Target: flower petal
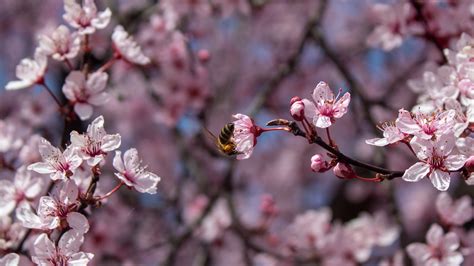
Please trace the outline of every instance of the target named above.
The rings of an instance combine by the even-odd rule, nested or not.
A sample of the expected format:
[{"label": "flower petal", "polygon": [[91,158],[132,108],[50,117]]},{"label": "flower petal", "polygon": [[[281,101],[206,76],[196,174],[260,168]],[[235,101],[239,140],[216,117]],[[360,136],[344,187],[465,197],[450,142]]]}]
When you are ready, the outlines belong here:
[{"label": "flower petal", "polygon": [[418,162],[413,165],[405,171],[404,175],[402,177],[403,180],[410,182],[417,182],[423,178],[428,174],[430,170],[430,166],[427,164],[422,162]]}]

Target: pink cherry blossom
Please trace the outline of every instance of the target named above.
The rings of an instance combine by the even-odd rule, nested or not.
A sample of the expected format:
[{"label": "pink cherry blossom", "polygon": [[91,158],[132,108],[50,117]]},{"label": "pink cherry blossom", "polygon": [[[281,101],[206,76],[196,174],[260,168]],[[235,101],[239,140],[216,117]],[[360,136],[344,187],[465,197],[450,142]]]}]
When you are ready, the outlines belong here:
[{"label": "pink cherry blossom", "polygon": [[79,167],[82,163],[82,159],[77,155],[77,151],[75,147],[68,146],[64,152],[62,152],[57,148],[51,145],[51,143],[45,139],[42,139],[39,145],[39,151],[44,162],[39,162],[29,165],[27,169],[34,171],[41,174],[50,174],[50,177],[52,180],[65,179],[73,175],[75,169]]},{"label": "pink cherry blossom", "polygon": [[89,224],[87,218],[82,214],[76,211],[79,206],[78,201],[79,192],[77,186],[73,180],[64,181],[59,187],[58,186],[51,196],[44,196],[40,198],[37,213],[36,215],[28,204],[22,204],[17,210],[17,217],[25,227],[45,230],[46,229],[54,229],[63,226],[65,224],[81,233],[86,233],[89,229]]},{"label": "pink cherry blossom", "polygon": [[14,210],[14,209],[20,202],[25,201],[30,201],[35,199],[42,191],[44,187],[45,183],[43,179],[38,177],[33,177],[30,171],[27,171],[25,166],[18,169],[13,181],[7,180],[0,180],[0,215],[7,215]]},{"label": "pink cherry blossom", "polygon": [[472,206],[472,199],[467,195],[459,199],[454,202],[448,193],[444,192],[439,194],[436,200],[436,209],[440,217],[443,224],[461,226],[465,223],[470,221],[473,217],[473,212],[474,210]]},{"label": "pink cherry blossom", "polygon": [[38,236],[34,243],[33,254],[32,258],[33,262],[39,265],[87,265],[95,255],[91,253],[80,252],[80,247],[84,241],[84,235],[74,230],[69,230],[61,236],[57,246],[48,238],[47,234],[42,234]]},{"label": "pink cherry blossom", "polygon": [[62,89],[63,92],[66,97],[74,106],[75,111],[82,120],[88,119],[92,116],[93,110],[93,106],[100,106],[106,103],[110,98],[109,94],[105,92],[108,76],[105,72],[95,72],[91,74],[86,78],[81,71],[72,71],[68,76]]},{"label": "pink cherry blossom", "polygon": [[45,54],[41,50],[37,50],[34,55],[34,59],[26,58],[19,63],[16,68],[16,75],[19,80],[17,81],[11,81],[5,86],[6,90],[17,90],[27,88],[32,86],[43,82],[47,66],[47,58]]},{"label": "pink cherry blossom", "polygon": [[292,223],[288,228],[288,236],[287,243],[292,249],[303,250],[317,250],[322,248],[326,243],[326,237],[331,227],[332,211],[328,208],[323,208],[318,210],[309,210],[295,217],[294,221]]},{"label": "pink cherry blossom", "polygon": [[10,150],[12,150],[20,148],[23,144],[23,140],[20,138],[18,133],[19,129],[17,125],[16,124],[9,121],[0,120],[0,152],[6,152]]},{"label": "pink cherry blossom", "polygon": [[[226,201],[223,198],[218,200],[208,216],[204,219],[200,227],[196,229],[196,234],[204,241],[210,243],[219,239],[222,237],[226,229],[230,227],[232,222]],[[195,219],[187,221],[190,222],[195,222]]]},{"label": "pink cherry blossom", "polygon": [[412,182],[417,182],[426,176],[428,176],[432,183],[438,190],[443,191],[448,189],[450,181],[450,176],[449,171],[455,171],[459,169],[464,165],[466,158],[464,155],[451,154],[455,141],[453,133],[449,133],[440,136],[436,141],[427,140],[419,137],[414,137],[410,142],[410,144],[416,154],[416,155],[421,162],[416,163],[406,170],[402,177],[405,181]]},{"label": "pink cherry blossom", "polygon": [[417,113],[413,114],[405,110],[401,109],[397,118],[396,123],[397,128],[402,132],[407,134],[411,134],[423,139],[430,139],[434,136],[438,136],[443,134],[448,131],[452,130],[454,125],[454,120],[456,113],[454,110],[449,110],[432,114]]},{"label": "pink cherry blossom", "polygon": [[11,249],[17,245],[19,240],[26,234],[26,230],[21,224],[17,222],[13,223],[11,216],[0,216],[0,235],[3,237],[0,237],[0,249],[5,250]]},{"label": "pink cherry blossom", "polygon": [[117,151],[113,160],[113,164],[114,168],[119,172],[114,174],[123,182],[128,186],[135,188],[138,192],[144,193],[155,194],[157,189],[157,185],[161,178],[155,174],[148,171],[146,171],[147,166],[141,166],[141,161],[138,156],[138,153],[136,149],[133,148],[126,151],[122,160],[122,153],[119,151]]},{"label": "pink cherry blossom", "polygon": [[340,118],[347,112],[351,97],[347,91],[339,100],[337,96],[335,96],[329,87],[326,83],[321,81],[318,84],[314,90],[312,95],[313,97],[314,103],[309,100],[305,99],[302,100],[304,104],[304,113],[307,119],[311,122],[317,127],[322,128],[326,128],[330,126],[334,123],[336,118]]},{"label": "pink cherry blossom", "polygon": [[124,29],[120,24],[114,30],[112,38],[116,52],[120,55],[120,57],[131,63],[134,63],[140,65],[145,65],[150,63],[150,59],[144,55],[141,49],[135,41]]},{"label": "pink cherry blossom", "polygon": [[426,240],[427,244],[421,243],[413,243],[408,245],[407,250],[408,254],[417,265],[460,265],[463,261],[463,256],[458,250],[460,246],[459,238],[453,231],[443,235],[443,229],[438,224],[433,224],[430,228],[426,235]]},{"label": "pink cherry blossom", "polygon": [[88,126],[86,134],[80,134],[76,131],[71,131],[71,146],[79,148],[79,156],[84,160],[86,160],[89,165],[94,166],[105,159],[105,155],[110,152],[120,147],[121,143],[121,138],[119,134],[110,135],[105,132],[104,127],[104,120],[103,116],[99,116]]},{"label": "pink cherry blossom", "polygon": [[41,35],[39,38],[39,48],[48,56],[52,56],[53,59],[60,61],[76,57],[80,49],[81,42],[79,36],[75,33],[71,34],[68,28],[64,25],[60,25],[50,36],[46,35]]},{"label": "pink cherry blossom", "polygon": [[63,16],[64,20],[68,22],[72,27],[78,29],[78,33],[82,35],[94,33],[97,29],[102,29],[106,27],[109,23],[111,18],[111,12],[109,8],[101,12],[97,12],[97,8],[93,0],[84,0],[82,7],[74,0],[64,0],[64,5],[65,13]]},{"label": "pink cherry blossom", "polygon": [[370,145],[379,146],[385,146],[391,144],[397,143],[405,138],[405,136],[400,130],[398,127],[391,123],[386,123],[379,127],[383,132],[383,138],[375,138],[366,140],[365,142]]},{"label": "pink cherry blossom", "polygon": [[20,262],[20,257],[18,254],[14,253],[9,253],[5,255],[0,259],[0,265],[3,266],[18,266]]},{"label": "pink cherry blossom", "polygon": [[256,144],[257,138],[259,136],[258,127],[256,126],[251,118],[245,115],[241,114],[236,114],[232,116],[237,119],[233,121],[234,127],[234,131],[233,136],[235,144],[236,145],[235,150],[240,153],[236,156],[238,160],[248,159],[251,155]]}]

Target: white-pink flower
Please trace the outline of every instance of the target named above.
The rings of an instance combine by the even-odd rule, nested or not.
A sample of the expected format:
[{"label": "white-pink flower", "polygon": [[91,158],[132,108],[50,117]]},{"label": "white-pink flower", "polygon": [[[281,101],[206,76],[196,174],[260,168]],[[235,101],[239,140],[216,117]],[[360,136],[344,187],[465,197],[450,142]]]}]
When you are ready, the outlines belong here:
[{"label": "white-pink flower", "polygon": [[144,193],[155,194],[157,189],[157,185],[161,178],[155,174],[148,171],[146,171],[146,166],[141,166],[141,160],[139,159],[137,149],[131,148],[124,153],[123,159],[120,151],[116,151],[116,154],[113,160],[113,164],[114,168],[119,172],[114,174],[123,182],[128,186],[135,188],[138,192]]},{"label": "white-pink flower", "polygon": [[455,139],[452,132],[447,132],[449,133],[440,136],[435,141],[423,139],[424,138],[414,137],[410,142],[410,144],[416,154],[416,155],[421,162],[416,163],[406,170],[402,177],[405,181],[412,182],[416,182],[427,176],[428,176],[432,183],[438,190],[443,191],[448,189],[450,182],[450,176],[449,172],[459,170],[464,164],[467,158],[463,155],[459,154],[451,154],[455,144]]},{"label": "white-pink flower", "polygon": [[74,105],[74,109],[82,121],[88,119],[92,116],[93,110],[93,106],[99,106],[105,104],[110,98],[109,94],[105,92],[108,76],[105,72],[96,72],[89,75],[87,79],[81,71],[73,71],[68,76],[62,89],[63,92],[68,100]]},{"label": "white-pink flower", "polygon": [[80,247],[84,240],[83,234],[74,230],[69,230],[61,236],[57,246],[48,238],[47,234],[44,233],[38,236],[33,245],[33,250],[32,261],[37,264],[42,266],[57,265],[87,265],[92,259],[95,256],[91,253],[80,252]]},{"label": "white-pink flower", "polygon": [[454,202],[448,193],[444,192],[439,194],[436,200],[436,209],[440,217],[442,222],[447,225],[452,225],[461,226],[465,223],[470,221],[473,217],[472,199],[467,195],[459,199]]},{"label": "white-pink flower", "polygon": [[17,218],[21,221],[24,227],[46,230],[47,229],[54,229],[63,226],[66,224],[71,228],[78,231],[78,232],[85,233],[89,230],[89,224],[87,218],[82,214],[76,211],[79,206],[78,200],[79,192],[77,186],[73,180],[69,180],[64,182],[58,187],[53,192],[51,196],[41,196],[36,215],[29,204],[21,204],[16,211]]},{"label": "white-pink flower", "polygon": [[448,110],[440,113],[430,114],[419,113],[413,114],[405,110],[401,109],[397,118],[396,123],[397,128],[402,132],[407,134],[411,134],[423,139],[430,139],[434,136],[438,136],[443,134],[449,131],[453,130],[455,119],[454,119],[456,114],[455,110]]},{"label": "white-pink flower", "polygon": [[53,59],[60,61],[67,59],[71,59],[77,56],[80,49],[81,42],[79,36],[75,33],[71,34],[68,28],[64,25],[60,25],[50,36],[46,35],[41,35],[39,38],[39,48],[48,56],[52,56]]},{"label": "white-pink flower", "polygon": [[324,208],[317,210],[309,210],[304,213],[297,216],[288,228],[288,245],[293,248],[299,250],[307,250],[314,251],[322,248],[326,243],[326,238],[331,228],[332,211],[328,208]]},{"label": "white-pink flower", "polygon": [[350,102],[351,96],[347,91],[339,100],[337,96],[335,96],[329,87],[326,83],[321,81],[318,84],[314,90],[312,95],[313,97],[314,103],[307,99],[303,99],[304,107],[304,113],[307,119],[311,122],[317,127],[322,128],[326,128],[330,126],[334,123],[336,118],[341,118],[347,111],[348,106]]},{"label": "white-pink flower", "polygon": [[80,134],[76,131],[71,132],[71,145],[78,148],[79,152],[79,156],[84,160],[86,160],[89,165],[94,166],[103,160],[108,152],[112,151],[120,147],[121,143],[121,136],[118,134],[110,135],[112,134],[107,134],[104,128],[104,120],[103,116],[99,116],[88,126],[86,134]]},{"label": "white-pink flower", "polygon": [[383,138],[375,138],[366,140],[365,142],[370,145],[379,146],[384,146],[398,142],[404,139],[405,135],[400,131],[398,127],[391,123],[386,123],[379,127],[379,129],[383,131]]},{"label": "white-pink flower", "polygon": [[0,180],[0,216],[7,215],[12,212],[17,205],[18,204],[23,201],[29,201],[33,200],[40,194],[44,187],[45,183],[41,178],[32,176],[30,171],[26,171],[26,167],[20,167],[17,171],[15,176],[13,182],[9,180]]},{"label": "white-pink flower", "polygon": [[27,169],[34,171],[41,174],[50,174],[51,180],[66,179],[74,174],[75,169],[79,167],[82,163],[82,159],[77,155],[77,149],[69,145],[63,153],[57,148],[51,145],[51,143],[45,139],[42,139],[39,145],[39,151],[44,162],[39,162],[29,165]]},{"label": "white-pink flower", "polygon": [[236,144],[235,150],[238,152],[237,159],[240,160],[246,159],[250,157],[256,144],[256,139],[259,135],[258,128],[250,117],[242,114],[236,114],[232,116],[237,120],[233,121],[234,126],[234,130],[233,135],[235,146]]},{"label": "white-pink flower", "polygon": [[6,86],[6,90],[15,90],[27,88],[36,84],[41,84],[44,80],[44,75],[46,71],[47,65],[47,58],[45,54],[41,50],[37,49],[34,56],[34,59],[26,58],[21,60],[21,62],[17,65],[16,70],[16,75],[19,80],[17,81],[12,81],[8,82]]},{"label": "white-pink flower", "polygon": [[463,256],[458,250],[460,246],[459,237],[454,232],[450,232],[444,235],[443,230],[439,225],[433,223],[426,235],[426,240],[427,244],[421,243],[413,243],[407,246],[408,255],[412,258],[416,265],[448,265],[453,266],[460,265],[463,261]]},{"label": "white-pink flower", "polygon": [[116,26],[112,35],[112,38],[116,52],[124,59],[129,62],[141,65],[145,65],[150,63],[150,59],[144,55],[139,45],[135,41],[124,29],[121,25]]},{"label": "white-pink flower", "polygon": [[75,1],[77,0],[64,0],[64,5],[65,13],[63,17],[72,27],[78,29],[78,33],[82,35],[94,33],[97,29],[102,29],[106,27],[109,23],[111,18],[111,12],[109,8],[101,12],[97,12],[97,8],[93,0],[84,0],[82,6]]},{"label": "white-pink flower", "polygon": [[18,266],[20,262],[20,257],[18,254],[14,253],[8,253],[0,259],[0,266]]}]

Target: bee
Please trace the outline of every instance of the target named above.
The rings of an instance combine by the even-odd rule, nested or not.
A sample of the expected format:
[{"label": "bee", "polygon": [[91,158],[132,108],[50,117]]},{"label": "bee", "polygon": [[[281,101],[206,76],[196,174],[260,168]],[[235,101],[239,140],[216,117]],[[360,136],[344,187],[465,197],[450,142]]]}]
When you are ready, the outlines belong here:
[{"label": "bee", "polygon": [[218,149],[219,150],[224,154],[230,156],[231,156],[239,154],[241,153],[235,150],[236,146],[236,145],[233,139],[234,128],[234,124],[232,123],[227,123],[221,130],[219,136],[217,137],[208,130],[206,128],[206,130],[212,137]]}]

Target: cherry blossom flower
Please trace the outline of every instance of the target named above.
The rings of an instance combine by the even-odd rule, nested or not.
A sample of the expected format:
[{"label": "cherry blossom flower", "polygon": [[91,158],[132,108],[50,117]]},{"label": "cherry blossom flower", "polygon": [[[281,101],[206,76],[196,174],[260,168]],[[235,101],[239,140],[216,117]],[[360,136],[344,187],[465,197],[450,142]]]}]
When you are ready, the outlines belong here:
[{"label": "cherry blossom flower", "polygon": [[3,266],[18,266],[20,262],[20,257],[18,254],[14,253],[8,253],[0,259],[0,265]]},{"label": "cherry blossom flower", "polygon": [[78,207],[78,203],[77,201],[79,194],[78,187],[72,179],[64,182],[58,187],[56,189],[51,196],[44,196],[40,198],[37,213],[36,215],[28,204],[23,204],[19,206],[16,213],[18,218],[26,228],[47,229],[53,229],[64,226],[65,224],[81,233],[86,233],[89,229],[89,224],[87,218],[82,214],[75,211]]},{"label": "cherry blossom flower", "polygon": [[27,169],[34,171],[41,174],[50,174],[50,177],[52,180],[65,179],[73,175],[75,169],[79,167],[82,163],[82,159],[77,155],[77,151],[75,147],[68,146],[64,152],[62,152],[57,148],[51,145],[51,143],[43,138],[39,146],[39,151],[44,162],[39,162],[29,165]]},{"label": "cherry blossom flower", "polygon": [[407,246],[407,250],[408,254],[417,265],[460,265],[463,261],[463,257],[461,253],[457,251],[460,246],[459,237],[454,232],[450,232],[444,235],[443,234],[443,229],[438,224],[433,224],[430,228],[426,235],[427,244],[421,243],[413,243]]},{"label": "cherry blossom flower", "polygon": [[8,121],[0,120],[0,152],[7,152],[7,151],[19,148],[23,145],[23,141],[20,137],[19,139],[18,133],[19,129],[15,123],[12,123]]},{"label": "cherry blossom flower", "polygon": [[136,149],[133,148],[126,151],[122,159],[122,155],[120,151],[116,151],[116,154],[113,160],[113,164],[114,168],[119,172],[114,174],[123,182],[128,186],[135,188],[138,192],[144,193],[155,194],[157,189],[157,185],[161,178],[155,174],[150,172],[146,171],[147,166],[141,166],[141,161],[138,156],[138,153]]},{"label": "cherry blossom flower", "polygon": [[45,54],[40,50],[36,50],[34,57],[34,60],[29,58],[24,59],[17,65],[16,70],[16,75],[19,80],[17,81],[9,81],[5,88],[7,90],[17,90],[27,88],[32,86],[36,84],[41,84],[44,80],[44,76],[46,71],[47,65],[47,58]]},{"label": "cherry blossom flower", "polygon": [[20,202],[25,201],[29,201],[33,200],[40,194],[44,187],[45,183],[41,178],[32,176],[30,171],[27,171],[25,166],[18,169],[13,182],[9,180],[0,180],[0,215],[7,215],[14,210],[14,209]]},{"label": "cherry blossom flower", "polygon": [[83,0],[83,7],[74,0],[64,0],[64,5],[65,13],[63,17],[72,27],[78,29],[78,33],[82,35],[90,34],[94,33],[98,29],[103,29],[109,24],[111,16],[111,12],[109,8],[101,12],[97,12],[97,8],[93,0]]},{"label": "cherry blossom flower", "polygon": [[303,250],[317,250],[323,247],[326,243],[326,236],[331,228],[331,222],[332,214],[330,208],[324,208],[317,210],[309,210],[304,213],[297,216],[288,228],[288,244],[292,249]]},{"label": "cherry blossom flower", "polygon": [[441,218],[442,222],[447,225],[453,225],[460,226],[469,221],[473,218],[473,213],[472,202],[471,198],[467,195],[459,199],[454,202],[451,198],[448,193],[444,192],[439,194],[436,200],[436,209]]},{"label": "cherry blossom flower", "polygon": [[434,136],[438,136],[443,134],[448,131],[452,130],[454,125],[454,120],[456,113],[454,110],[448,110],[440,113],[430,114],[418,113],[412,114],[405,110],[401,109],[397,118],[396,123],[397,128],[402,132],[407,134],[411,134],[423,139],[430,139]]},{"label": "cherry blossom flower", "polygon": [[88,119],[92,116],[93,110],[93,106],[100,106],[106,103],[110,98],[109,94],[105,92],[108,76],[105,72],[96,72],[91,74],[86,78],[84,74],[80,71],[73,71],[68,76],[62,89],[63,92],[68,100],[74,105],[74,109],[82,121]]},{"label": "cherry blossom flower", "polygon": [[311,122],[317,127],[322,128],[326,128],[330,126],[334,123],[336,118],[341,118],[347,111],[348,106],[350,102],[350,95],[347,91],[339,100],[337,96],[335,96],[329,87],[326,83],[321,81],[316,87],[313,92],[312,96],[313,96],[314,103],[307,99],[303,99],[304,107],[305,108],[304,112],[307,119]]},{"label": "cherry blossom flower", "polygon": [[0,249],[4,250],[11,249],[16,246],[20,240],[26,233],[26,229],[18,222],[12,223],[12,218],[9,216],[0,216]]},{"label": "cherry blossom flower", "polygon": [[375,138],[366,140],[365,142],[370,145],[379,146],[385,146],[391,144],[397,143],[405,138],[405,136],[400,130],[398,127],[391,123],[386,123],[379,127],[379,129],[384,132],[383,133],[383,138]]},{"label": "cherry blossom flower", "polygon": [[402,177],[405,181],[412,182],[417,182],[426,176],[428,176],[432,183],[438,190],[443,191],[448,189],[450,181],[449,171],[455,171],[460,169],[464,164],[466,160],[466,156],[462,155],[451,154],[454,146],[455,140],[453,133],[452,132],[440,136],[436,141],[427,140],[419,137],[414,137],[410,142],[410,144],[418,158],[421,162],[416,163],[406,170]]},{"label": "cherry blossom flower", "polygon": [[47,234],[44,233],[38,236],[33,245],[33,254],[32,258],[33,262],[39,265],[87,265],[95,255],[91,253],[80,252],[80,247],[84,240],[83,234],[74,230],[69,230],[61,236],[57,246],[48,238]]},{"label": "cherry blossom flower", "polygon": [[53,59],[60,61],[62,61],[76,57],[80,49],[81,42],[79,36],[75,33],[71,34],[68,28],[64,25],[60,25],[51,35],[52,36],[42,35],[39,38],[39,48],[48,56],[52,56]]},{"label": "cherry blossom flower", "polygon": [[89,165],[94,166],[106,158],[104,157],[107,153],[116,149],[121,145],[121,138],[119,134],[110,135],[105,132],[104,127],[104,120],[103,116],[99,116],[88,126],[86,134],[80,134],[76,131],[71,132],[71,145],[79,149],[79,156],[84,160],[86,160]]},{"label": "cherry blossom flower", "polygon": [[112,39],[114,44],[115,51],[120,55],[120,57],[131,63],[134,63],[140,65],[145,65],[150,63],[150,59],[144,55],[141,49],[135,41],[124,29],[121,25],[117,25],[112,35]]},{"label": "cherry blossom flower", "polygon": [[234,141],[236,146],[235,149],[239,154],[237,155],[237,159],[240,160],[246,159],[250,157],[257,142],[257,138],[260,134],[257,126],[256,126],[251,118],[245,115],[241,114],[236,114],[232,116],[237,120],[233,120],[234,127],[234,131],[233,135]]}]

